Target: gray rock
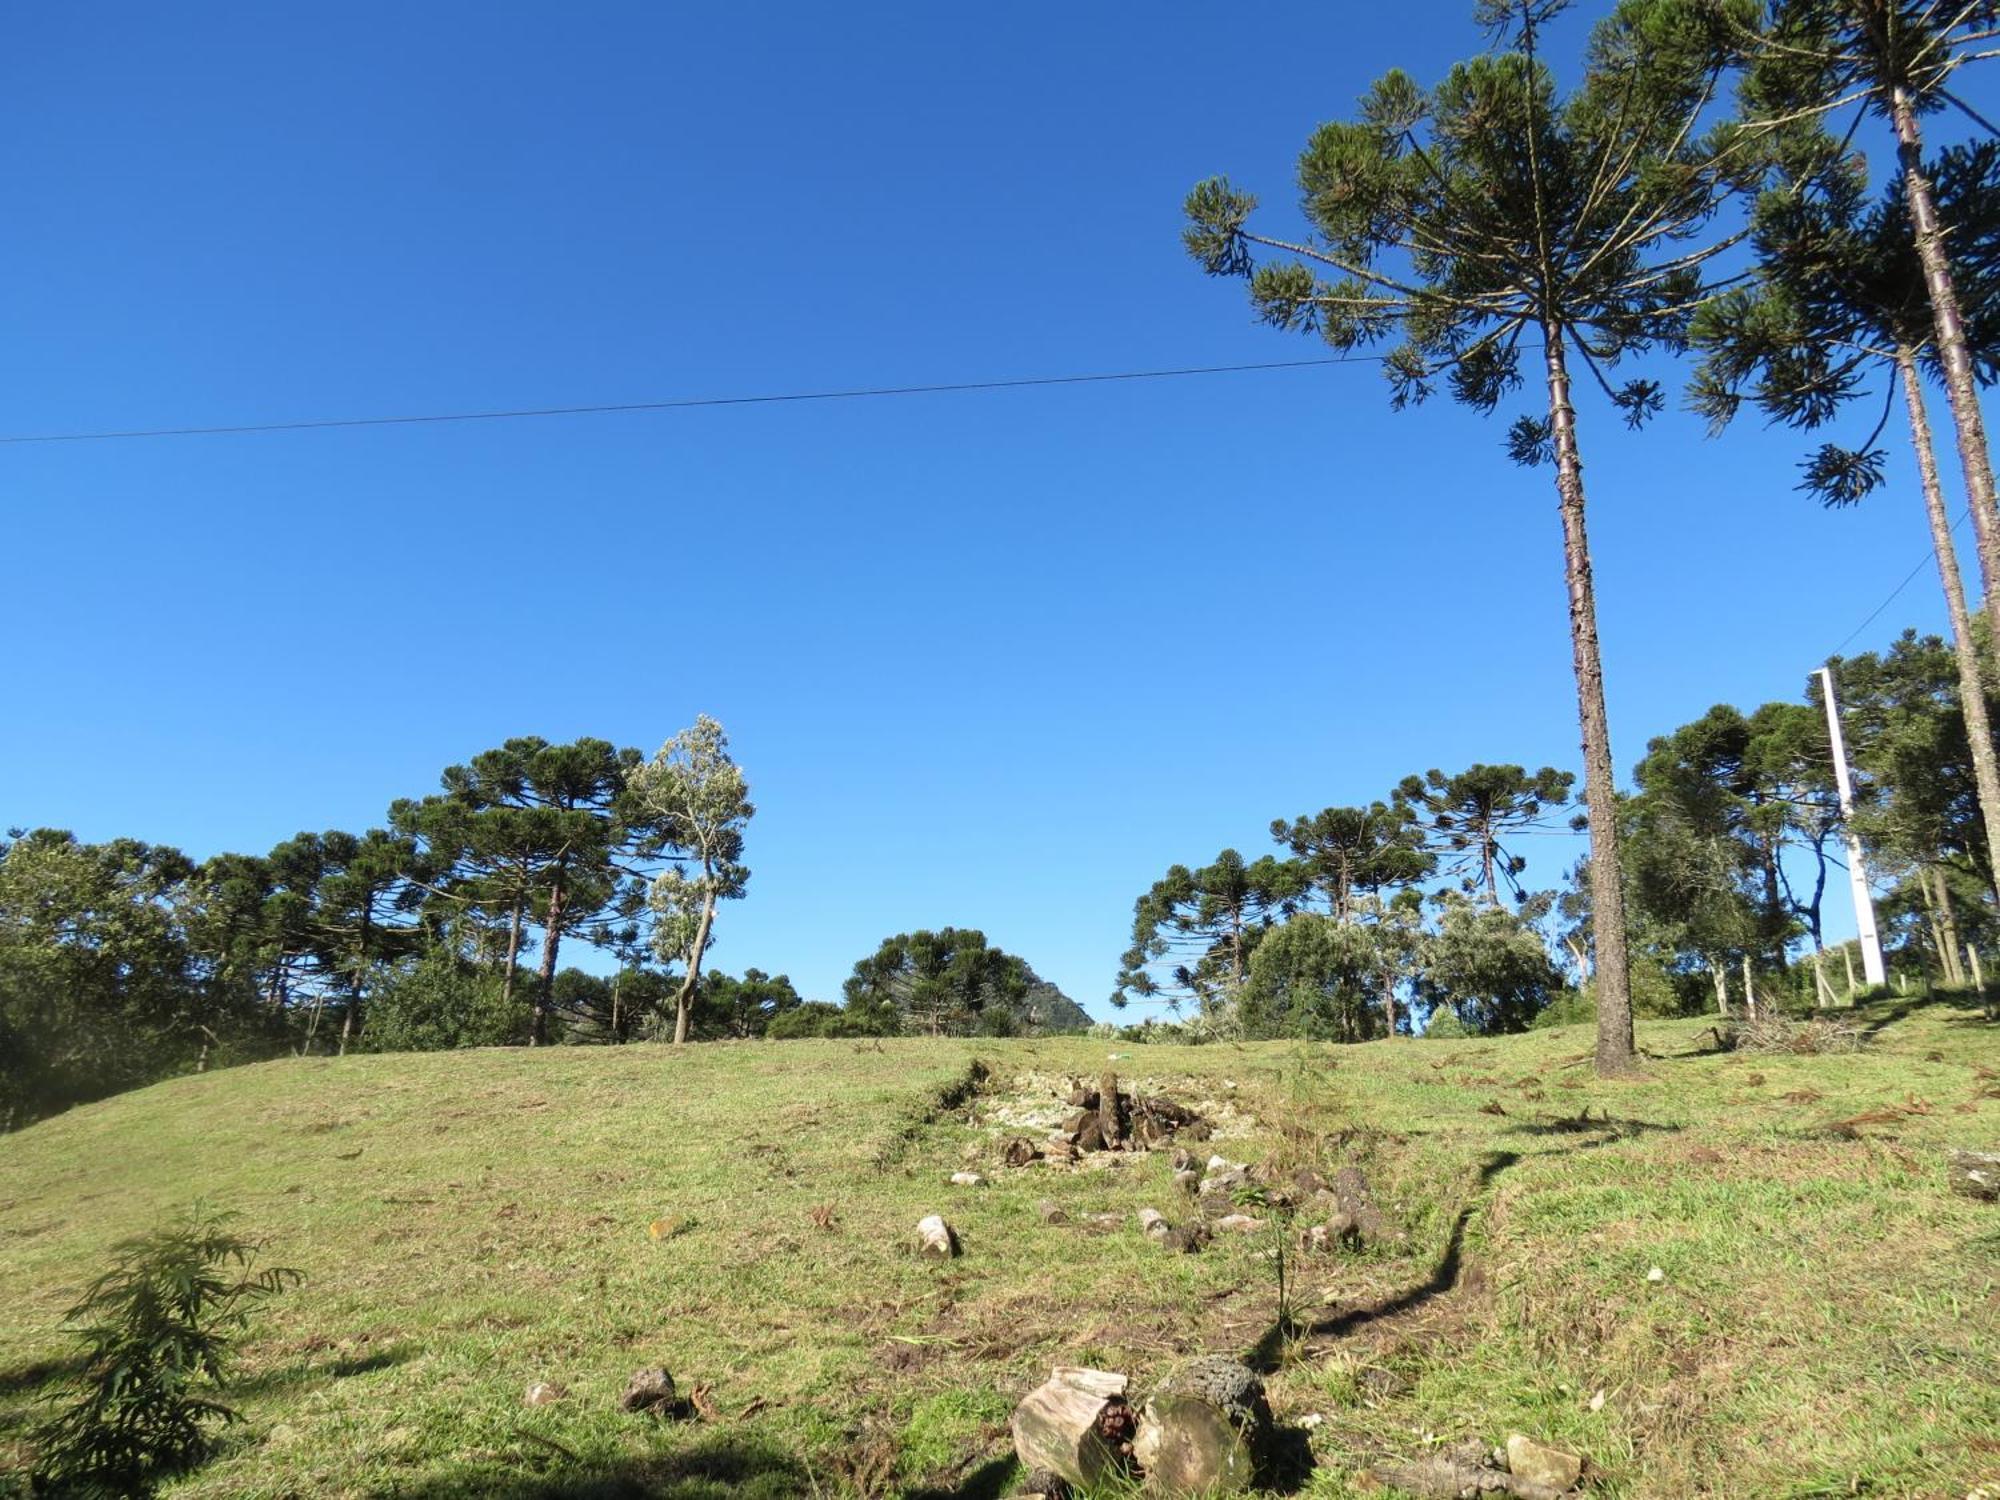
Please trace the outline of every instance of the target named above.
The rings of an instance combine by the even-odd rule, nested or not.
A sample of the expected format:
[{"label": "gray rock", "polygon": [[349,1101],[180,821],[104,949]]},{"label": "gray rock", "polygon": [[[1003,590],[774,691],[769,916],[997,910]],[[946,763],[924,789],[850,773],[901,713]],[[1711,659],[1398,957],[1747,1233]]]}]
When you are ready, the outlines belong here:
[{"label": "gray rock", "polygon": [[1543,1444],[1518,1433],[1509,1436],[1505,1447],[1509,1472],[1516,1478],[1543,1485],[1558,1492],[1572,1489],[1581,1477],[1582,1461],[1577,1455]]}]

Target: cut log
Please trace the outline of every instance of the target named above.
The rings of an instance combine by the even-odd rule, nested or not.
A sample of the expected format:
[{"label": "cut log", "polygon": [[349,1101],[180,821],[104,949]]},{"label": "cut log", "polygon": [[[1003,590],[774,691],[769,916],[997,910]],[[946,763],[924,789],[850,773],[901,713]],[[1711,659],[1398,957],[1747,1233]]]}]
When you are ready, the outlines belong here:
[{"label": "cut log", "polygon": [[1105,1072],[1099,1084],[1098,1123],[1104,1149],[1111,1150],[1120,1149],[1125,1142],[1125,1123],[1121,1115],[1117,1075],[1113,1072]]},{"label": "cut log", "polygon": [[1003,1148],[1002,1158],[1005,1165],[1009,1167],[1022,1167],[1030,1164],[1042,1156],[1042,1150],[1025,1137],[1016,1137],[1009,1140]]},{"label": "cut log", "polygon": [[1046,1471],[1075,1486],[1088,1488],[1114,1481],[1127,1470],[1135,1419],[1124,1397],[1125,1378],[1112,1372],[1059,1368],[1048,1381],[1027,1395],[1013,1413],[1011,1424],[1017,1457],[1028,1472]]},{"label": "cut log", "polygon": [[1086,1153],[1106,1149],[1099,1120],[1096,1116],[1090,1116],[1081,1124],[1076,1137],[1075,1144],[1078,1151]]},{"label": "cut log", "polygon": [[941,1216],[933,1214],[921,1219],[917,1227],[920,1254],[946,1259],[953,1258],[961,1253],[961,1246],[955,1231]]},{"label": "cut log", "polygon": [[1949,1180],[1952,1191],[1976,1199],[1987,1201],[2000,1201],[2000,1151],[1953,1150],[1949,1159]]},{"label": "cut log", "polygon": [[1054,1200],[1044,1199],[1037,1203],[1037,1213],[1043,1223],[1051,1225],[1060,1225],[1068,1222],[1068,1215]]},{"label": "cut log", "polygon": [[1183,1169],[1175,1172],[1173,1180],[1175,1187],[1186,1196],[1193,1197],[1198,1193],[1200,1180],[1198,1173],[1191,1169]]},{"label": "cut log", "polygon": [[1164,1496],[1187,1497],[1244,1493],[1255,1483],[1261,1451],[1268,1439],[1272,1419],[1260,1379],[1246,1367],[1224,1356],[1199,1358],[1170,1375],[1144,1407],[1133,1455],[1146,1474],[1149,1489]]},{"label": "cut log", "polygon": [[953,1186],[970,1187],[982,1185],[985,1180],[980,1173],[969,1171],[961,1171],[951,1174],[949,1181]]}]

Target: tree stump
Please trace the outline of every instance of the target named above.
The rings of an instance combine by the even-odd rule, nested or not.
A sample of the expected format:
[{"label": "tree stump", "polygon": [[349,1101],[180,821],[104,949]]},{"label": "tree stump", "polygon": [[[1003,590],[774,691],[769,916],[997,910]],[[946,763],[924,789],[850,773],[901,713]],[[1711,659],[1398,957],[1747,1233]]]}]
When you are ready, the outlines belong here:
[{"label": "tree stump", "polygon": [[1950,1186],[1953,1192],[1984,1201],[2000,1201],[2000,1151],[1955,1150],[1950,1153],[1948,1170]]},{"label": "tree stump", "polygon": [[1171,1374],[1145,1405],[1133,1454],[1145,1472],[1149,1488],[1164,1496],[1189,1497],[1244,1493],[1253,1486],[1260,1454],[1273,1422],[1260,1379],[1246,1367],[1222,1355],[1197,1359]]},{"label": "tree stump", "polygon": [[1127,1470],[1135,1419],[1125,1399],[1126,1377],[1112,1372],[1058,1366],[1048,1381],[1025,1396],[1011,1418],[1016,1454],[1025,1470],[1050,1473],[1072,1485],[1087,1488],[1114,1480]]},{"label": "tree stump", "polygon": [[1101,1080],[1098,1093],[1098,1126],[1104,1150],[1120,1149],[1125,1139],[1124,1123],[1121,1117],[1117,1075],[1113,1072],[1106,1072]]}]

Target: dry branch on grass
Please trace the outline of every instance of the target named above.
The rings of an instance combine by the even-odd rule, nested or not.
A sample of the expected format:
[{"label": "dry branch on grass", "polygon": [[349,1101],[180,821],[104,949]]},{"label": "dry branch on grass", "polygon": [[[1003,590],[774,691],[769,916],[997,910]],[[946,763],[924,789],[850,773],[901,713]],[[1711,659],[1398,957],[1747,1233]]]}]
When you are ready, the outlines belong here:
[{"label": "dry branch on grass", "polygon": [[1769,1013],[1733,1021],[1715,1030],[1724,1050],[1761,1055],[1783,1054],[1810,1055],[1856,1051],[1866,1043],[1867,1032],[1857,1023],[1818,1016],[1801,1022],[1782,1015]]}]

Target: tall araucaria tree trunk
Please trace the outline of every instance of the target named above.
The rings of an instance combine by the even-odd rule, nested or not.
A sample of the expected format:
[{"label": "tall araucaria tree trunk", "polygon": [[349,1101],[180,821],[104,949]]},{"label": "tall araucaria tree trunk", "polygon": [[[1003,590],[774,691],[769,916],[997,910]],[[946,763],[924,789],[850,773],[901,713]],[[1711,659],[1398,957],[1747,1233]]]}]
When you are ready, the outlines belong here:
[{"label": "tall araucaria tree trunk", "polygon": [[1962,709],[1975,775],[1975,786],[1993,879],[2000,883],[2000,760],[1997,756],[1979,656],[1953,541],[1949,513],[1942,492],[1915,352],[1904,344],[1897,349],[1896,360],[1952,634]]},{"label": "tall araucaria tree trunk", "polygon": [[1896,135],[1905,197],[1932,310],[1938,352],[1968,494],[1983,579],[1983,591],[1989,623],[2000,626],[2000,501],[1996,501],[1995,480],[1964,324],[1930,180],[1922,167],[1922,140],[1914,104],[1907,91],[1898,86],[1891,95],[1891,116]]},{"label": "tall araucaria tree trunk", "polygon": [[1561,327],[1544,323],[1550,424],[1563,529],[1571,637],[1585,775],[1585,798],[1589,824],[1597,1018],[1595,1065],[1600,1074],[1630,1071],[1635,1058],[1616,808],[1614,770],[1605,703],[1590,554],[1585,523],[1585,494]]},{"label": "tall araucaria tree trunk", "polygon": [[530,1038],[530,1046],[544,1045],[548,1038],[548,1020],[552,1007],[552,989],[562,932],[562,924],[567,903],[566,888],[559,882],[551,888],[543,951],[540,962]]}]

